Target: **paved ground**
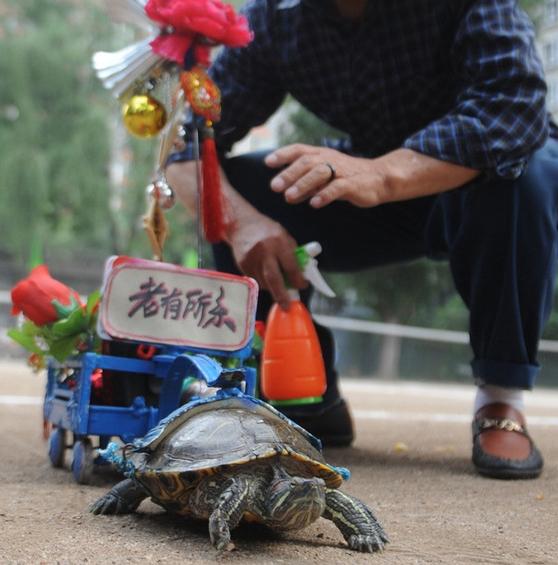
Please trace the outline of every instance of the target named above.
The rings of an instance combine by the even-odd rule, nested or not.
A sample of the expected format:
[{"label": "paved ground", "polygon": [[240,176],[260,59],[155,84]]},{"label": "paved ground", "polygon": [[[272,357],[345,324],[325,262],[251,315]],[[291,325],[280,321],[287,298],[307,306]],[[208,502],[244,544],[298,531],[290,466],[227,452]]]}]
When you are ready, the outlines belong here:
[{"label": "paved ground", "polygon": [[469,410],[473,389],[455,386],[387,385],[345,380],[344,390],[354,410],[358,436],[353,449],[327,451],[326,456],[331,463],[349,466],[354,476],[345,489],[373,506],[393,541],[382,555],[366,556],[349,551],[335,528],[324,519],[298,534],[279,537],[257,528],[244,526],[233,534],[238,549],[220,557],[209,546],[205,525],[188,523],[166,515],[148,501],[141,506],[139,515],[120,517],[96,517],[87,513],[87,505],[111,486],[117,477],[107,473],[97,476],[94,485],[85,487],[75,484],[69,471],[50,468],[46,455],[46,446],[41,437],[40,398],[44,381],[19,363],[0,363],[0,563],[260,563],[339,562],[390,564],[548,564],[558,564],[558,392],[540,391],[527,397],[531,431],[546,456],[545,474],[536,481],[506,482],[483,479],[474,474],[469,463]]}]

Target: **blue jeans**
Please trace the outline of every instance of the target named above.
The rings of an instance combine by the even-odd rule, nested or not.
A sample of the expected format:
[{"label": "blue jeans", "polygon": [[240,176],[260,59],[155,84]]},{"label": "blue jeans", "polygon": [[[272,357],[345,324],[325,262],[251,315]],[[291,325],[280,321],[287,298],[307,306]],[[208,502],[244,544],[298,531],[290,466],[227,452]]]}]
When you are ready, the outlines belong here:
[{"label": "blue jeans", "polygon": [[[456,288],[470,311],[470,341],[474,356],[472,363],[473,373],[478,383],[532,389],[539,369],[536,358],[538,343],[551,309],[557,259],[558,224],[558,141],[551,139],[531,157],[525,173],[515,181],[483,178],[458,189],[434,196],[387,204],[363,210],[344,202],[336,202],[320,210],[311,209],[307,204],[287,205],[281,196],[270,190],[269,183],[275,172],[263,164],[264,153],[252,154],[228,159],[223,165],[231,184],[260,211],[281,223],[299,243],[317,240],[322,244],[323,252],[319,259],[321,270],[346,272],[424,257],[448,259]],[[318,327],[326,363],[330,388],[326,397],[337,394],[332,338],[327,329]],[[217,268],[230,272],[238,272],[227,245],[219,244],[213,247]],[[258,318],[264,320],[272,300],[262,291],[258,311]]]}]

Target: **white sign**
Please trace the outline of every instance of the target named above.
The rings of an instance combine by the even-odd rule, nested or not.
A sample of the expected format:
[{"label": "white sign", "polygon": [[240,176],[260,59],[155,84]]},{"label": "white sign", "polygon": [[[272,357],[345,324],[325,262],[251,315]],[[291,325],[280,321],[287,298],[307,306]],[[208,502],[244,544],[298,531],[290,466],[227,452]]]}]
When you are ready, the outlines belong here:
[{"label": "white sign", "polygon": [[188,269],[165,263],[126,257],[111,257],[106,264],[99,321],[100,334],[111,338],[222,351],[237,351],[249,344],[253,333],[257,296],[257,283],[251,278],[206,270]]}]

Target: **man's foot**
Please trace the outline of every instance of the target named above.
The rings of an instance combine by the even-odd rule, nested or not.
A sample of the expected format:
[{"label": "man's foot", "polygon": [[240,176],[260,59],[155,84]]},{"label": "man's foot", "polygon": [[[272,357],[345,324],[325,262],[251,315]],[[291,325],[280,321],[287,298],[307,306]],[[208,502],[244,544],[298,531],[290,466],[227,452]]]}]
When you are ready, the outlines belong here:
[{"label": "man's foot", "polygon": [[354,438],[353,423],[348,407],[344,399],[337,397],[333,402],[329,402],[324,405],[310,405],[307,407],[277,407],[281,412],[321,440],[322,444],[329,447],[345,447],[351,445]]},{"label": "man's foot", "polygon": [[484,406],[475,413],[473,424],[473,450],[472,457],[473,463],[480,474],[488,477],[504,479],[527,479],[539,477],[543,467],[543,460],[539,451],[528,434],[524,417],[521,412],[504,403],[493,403]]}]

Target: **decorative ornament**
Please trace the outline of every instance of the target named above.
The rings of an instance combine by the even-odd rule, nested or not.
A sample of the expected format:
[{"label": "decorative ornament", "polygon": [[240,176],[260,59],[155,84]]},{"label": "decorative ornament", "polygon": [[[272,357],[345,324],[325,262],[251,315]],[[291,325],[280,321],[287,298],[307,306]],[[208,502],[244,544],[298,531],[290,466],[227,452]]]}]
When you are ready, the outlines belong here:
[{"label": "decorative ornament", "polygon": [[219,89],[200,65],[196,65],[192,69],[181,74],[180,82],[185,94],[186,99],[190,104],[194,113],[203,117],[207,120],[212,122],[216,122],[220,120],[221,108],[221,94]]},{"label": "decorative ornament", "polygon": [[153,259],[159,261],[163,261],[163,251],[165,242],[169,232],[168,227],[168,223],[165,218],[164,213],[160,205],[158,195],[154,194],[148,206],[148,210],[143,219],[143,224],[150,241],[153,252]]},{"label": "decorative ornament", "polygon": [[225,234],[224,209],[220,187],[219,164],[211,121],[207,121],[205,127],[202,131],[202,176],[203,179],[201,193],[201,211],[203,231],[207,241],[211,243],[217,243],[223,239]]},{"label": "decorative ornament", "polygon": [[242,47],[249,43],[252,37],[245,17],[237,15],[233,7],[218,0],[149,0],[145,6],[146,13],[153,21],[158,22],[165,31],[158,36],[151,44],[153,51],[163,57],[182,65],[186,54],[192,47],[196,52],[196,60],[201,63],[207,65],[209,61],[209,51],[212,46],[221,44],[233,47]]},{"label": "decorative ornament", "polygon": [[174,192],[163,177],[148,185],[146,191],[149,201],[153,198],[157,199],[159,206],[164,210],[169,210],[173,208],[175,204],[175,196]]},{"label": "decorative ornament", "polygon": [[[197,225],[202,226],[205,238],[212,243],[222,240],[224,233],[224,209],[220,188],[219,166],[212,126],[221,118],[221,95],[218,88],[205,71],[209,64],[211,47],[221,44],[233,47],[244,47],[252,38],[246,18],[236,14],[233,7],[217,0],[106,0],[109,13],[114,20],[132,24],[147,33],[145,38],[116,52],[98,52],[93,55],[93,65],[104,86],[125,104],[123,112],[124,122],[131,133],[140,137],[150,137],[162,133],[154,178],[147,190],[151,197],[144,223],[156,257],[161,260],[168,227],[162,211],[174,205],[174,194],[164,178],[163,171],[184,114],[184,102],[189,105],[194,115],[201,119],[192,136],[195,158],[202,161],[201,174],[197,174],[200,218]],[[154,98],[154,91],[162,84],[167,84],[179,75],[183,93],[164,102],[169,105],[166,126],[164,106]]]},{"label": "decorative ornament", "polygon": [[146,94],[142,94],[132,96],[129,101],[124,104],[122,111],[124,125],[129,132],[138,137],[143,138],[150,138],[160,133],[165,125],[167,118],[167,113],[165,107],[156,99]]}]

